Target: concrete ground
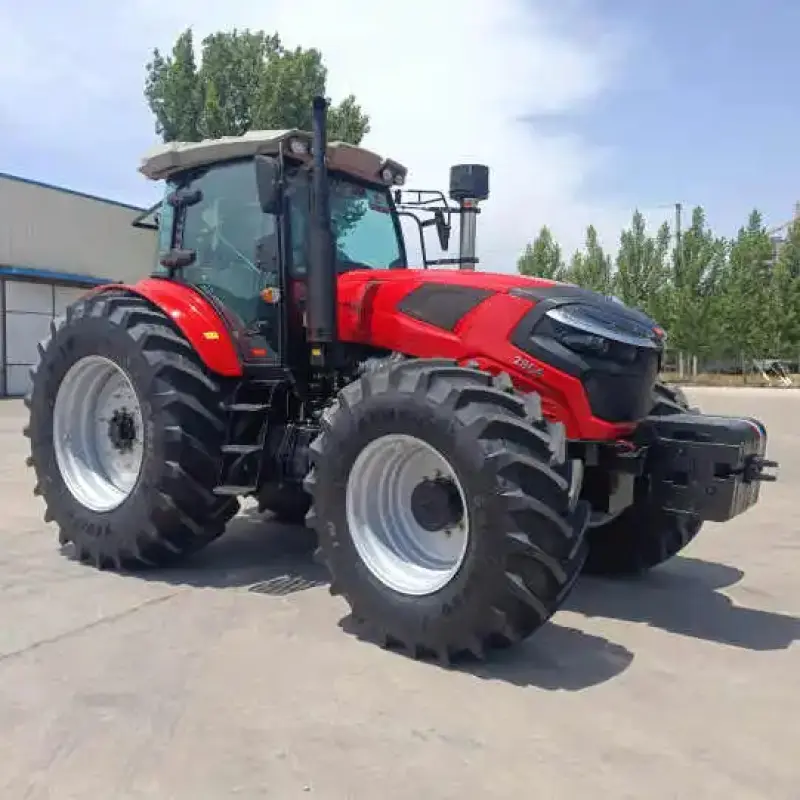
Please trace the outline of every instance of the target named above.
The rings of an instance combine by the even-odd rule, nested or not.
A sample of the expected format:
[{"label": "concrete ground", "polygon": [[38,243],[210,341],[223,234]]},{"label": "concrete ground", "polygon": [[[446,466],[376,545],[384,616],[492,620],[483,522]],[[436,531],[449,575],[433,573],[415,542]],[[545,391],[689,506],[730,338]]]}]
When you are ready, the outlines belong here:
[{"label": "concrete ground", "polygon": [[761,415],[769,427],[771,456],[781,461],[780,483],[764,485],[761,504],[725,526],[710,525],[685,554],[643,579],[618,582],[584,579],[556,619],[521,648],[484,665],[449,671],[365,644],[339,629],[347,608],[320,585],[283,597],[262,593],[264,581],[286,574],[324,584],[324,576],[301,554],[303,534],[243,513],[226,535],[184,569],[143,577],[118,576],[78,565],[59,553],[55,531],[41,521],[43,505],[32,496],[21,403],[0,404],[0,740],[0,798],[12,800],[280,798],[443,800],[451,798],[702,798],[794,800],[800,795],[800,533],[800,393],[795,390],[694,390],[692,399],[710,411]]}]

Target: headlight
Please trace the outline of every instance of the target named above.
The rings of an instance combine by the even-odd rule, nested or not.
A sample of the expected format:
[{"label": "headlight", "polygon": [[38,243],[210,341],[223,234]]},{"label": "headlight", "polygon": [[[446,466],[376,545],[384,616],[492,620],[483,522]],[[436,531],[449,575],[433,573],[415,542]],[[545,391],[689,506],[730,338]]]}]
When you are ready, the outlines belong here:
[{"label": "headlight", "polygon": [[582,333],[620,343],[648,349],[660,349],[661,345],[654,326],[648,327],[629,318],[623,318],[610,314],[606,314],[595,307],[576,305],[556,307],[546,312],[546,316],[558,324]]},{"label": "headlight", "polygon": [[553,338],[572,351],[600,358],[611,357],[618,361],[627,362],[635,361],[640,350],[660,351],[663,346],[654,326],[649,326],[628,315],[623,316],[598,307],[573,304],[550,309],[545,316],[549,319]]},{"label": "headlight", "polygon": [[307,156],[309,153],[309,147],[307,142],[302,139],[293,136],[288,143],[289,151],[296,156]]}]

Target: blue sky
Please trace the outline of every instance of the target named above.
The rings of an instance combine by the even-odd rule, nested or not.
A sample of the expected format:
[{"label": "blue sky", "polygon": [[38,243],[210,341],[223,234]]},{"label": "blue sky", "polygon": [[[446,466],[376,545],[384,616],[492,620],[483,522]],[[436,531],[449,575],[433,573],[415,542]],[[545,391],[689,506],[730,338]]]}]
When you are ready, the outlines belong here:
[{"label": "blue sky", "polygon": [[753,205],[762,209],[770,222],[780,223],[791,216],[795,202],[800,201],[800,107],[796,91],[800,52],[797,37],[800,30],[800,3],[795,0],[669,0],[600,0],[599,6],[639,33],[618,80],[584,112],[556,123],[580,131],[597,145],[614,149],[615,188],[627,204],[649,206],[680,201],[687,205],[704,205],[713,221],[727,232],[742,224]]},{"label": "blue sky", "polygon": [[439,0],[407,0],[392,13],[392,37],[398,60],[387,59],[386,16],[380,5],[354,0],[267,0],[257,5],[248,0],[171,0],[128,0],[116,7],[99,0],[73,0],[69,7],[54,0],[0,1],[0,142],[0,170],[134,203],[154,201],[159,191],[135,173],[139,157],[156,141],[151,117],[142,97],[143,65],[155,45],[168,49],[183,27],[194,25],[197,36],[219,29],[250,27],[281,31],[287,44],[320,47],[330,71],[329,92],[335,99],[353,91],[372,115],[373,129],[365,144],[409,165],[411,185],[446,188],[448,164],[474,160],[490,164],[492,195],[480,220],[479,253],[486,269],[512,270],[519,251],[547,223],[568,251],[580,245],[587,223],[596,223],[604,243],[612,249],[633,208],[639,206],[653,226],[671,215],[668,204],[704,205],[715,228],[731,236],[755,204],[774,225],[787,220],[800,196],[800,168],[795,153],[800,107],[791,94],[800,57],[795,41],[800,25],[798,0],[670,0]]}]

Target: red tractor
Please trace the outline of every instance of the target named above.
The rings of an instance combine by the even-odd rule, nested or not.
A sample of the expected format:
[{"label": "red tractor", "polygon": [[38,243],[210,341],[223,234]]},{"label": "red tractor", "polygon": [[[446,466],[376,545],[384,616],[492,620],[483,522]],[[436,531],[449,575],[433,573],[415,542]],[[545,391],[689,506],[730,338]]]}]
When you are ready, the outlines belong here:
[{"label": "red tractor", "polygon": [[[688,406],[682,394],[657,382],[665,333],[646,315],[590,291],[546,280],[475,271],[475,224],[479,202],[488,197],[488,169],[476,164],[451,170],[451,204],[439,193],[406,193],[404,167],[361,148],[326,141],[326,102],[315,99],[313,132],[273,131],[190,144],[170,143],[143,160],[142,173],[167,183],[159,220],[161,256],[156,274],[132,286],[108,284],[71,305],[42,344],[27,404],[36,493],[79,558],[100,568],[132,569],[172,564],[217,539],[239,508],[239,497],[257,497],[261,509],[314,528],[334,593],[344,596],[364,634],[418,657],[450,658],[519,642],[540,627],[561,606],[582,571],[617,575],[645,570],[675,555],[697,534],[704,520],[726,521],[757,503],[761,481],[769,479],[765,430],[758,420],[703,415]],[[446,250],[453,215],[461,218],[459,259],[429,260],[422,230],[432,224]],[[406,213],[419,222],[425,269],[409,269],[399,218]],[[463,269],[431,269],[444,261]]]}]

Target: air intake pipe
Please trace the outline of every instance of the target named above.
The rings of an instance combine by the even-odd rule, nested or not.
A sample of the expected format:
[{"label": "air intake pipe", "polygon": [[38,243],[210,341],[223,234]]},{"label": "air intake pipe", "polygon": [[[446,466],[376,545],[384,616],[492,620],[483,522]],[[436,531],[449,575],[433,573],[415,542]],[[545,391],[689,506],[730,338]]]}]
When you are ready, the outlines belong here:
[{"label": "air intake pipe", "polygon": [[459,228],[459,269],[474,271],[478,261],[476,253],[477,216],[480,212],[479,203],[489,198],[489,166],[477,164],[452,165],[450,172],[450,198],[459,204],[460,223]]}]

